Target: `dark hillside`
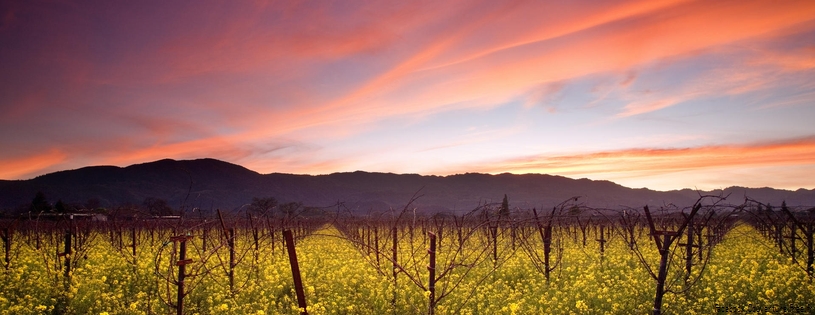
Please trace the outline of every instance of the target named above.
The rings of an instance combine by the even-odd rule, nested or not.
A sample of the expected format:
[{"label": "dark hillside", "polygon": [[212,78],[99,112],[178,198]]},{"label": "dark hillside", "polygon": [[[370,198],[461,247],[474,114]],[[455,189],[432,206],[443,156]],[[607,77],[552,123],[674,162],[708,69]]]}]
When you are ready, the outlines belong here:
[{"label": "dark hillside", "polygon": [[212,159],[187,160],[179,161],[167,159],[122,168],[113,166],[96,166],[57,172],[22,181],[0,181],[0,208],[5,209],[23,209],[38,191],[43,191],[51,203],[61,200],[76,204],[84,204],[93,198],[105,207],[127,204],[141,205],[147,197],[165,199],[172,208],[237,209],[251,202],[253,197],[274,197],[283,202],[297,201],[309,206],[330,206],[342,201],[351,210],[359,213],[378,212],[402,208],[417,191],[421,196],[414,205],[418,211],[437,212],[466,212],[484,203],[498,203],[507,193],[511,207],[530,208],[548,208],[572,197],[579,196],[588,206],[600,208],[639,208],[647,204],[654,207],[670,204],[685,206],[692,204],[700,194],[730,194],[730,203],[741,203],[746,196],[776,205],[785,200],[789,206],[815,205],[815,190],[792,191],[763,188],[730,187],[723,191],[699,192],[690,189],[662,192],[645,189],[632,189],[607,181],[597,181],[539,174],[502,174],[494,175],[471,173],[447,176],[423,176],[415,174],[371,173],[361,171],[312,176],[275,173],[263,175],[238,165]]}]

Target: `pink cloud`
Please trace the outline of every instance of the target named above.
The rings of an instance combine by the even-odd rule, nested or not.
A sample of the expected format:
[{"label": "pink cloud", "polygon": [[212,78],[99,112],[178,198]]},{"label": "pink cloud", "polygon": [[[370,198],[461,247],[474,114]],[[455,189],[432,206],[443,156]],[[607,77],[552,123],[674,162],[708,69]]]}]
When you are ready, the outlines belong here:
[{"label": "pink cloud", "polygon": [[637,115],[654,111],[675,105],[680,101],[673,99],[661,99],[659,100],[653,101],[635,102],[627,104],[623,109],[624,110],[616,115],[617,118],[627,117]]},{"label": "pink cloud", "polygon": [[175,142],[161,142],[150,145],[134,145],[127,143],[120,144],[115,151],[106,154],[104,160],[106,164],[119,165],[126,165],[146,161],[150,161],[170,157],[175,157],[183,159],[206,157],[214,157],[229,160],[237,160],[248,155],[249,151],[237,143],[226,138],[217,136],[207,138]]},{"label": "pink cloud", "polygon": [[[303,83],[311,76],[321,75],[320,63],[364,55],[376,56],[391,65],[373,70],[365,81],[328,99],[313,97],[319,86],[298,85],[294,89],[264,85],[266,81],[253,88],[224,85],[216,88],[236,97],[235,102],[200,102],[195,106],[207,106],[242,123],[260,120],[278,122],[274,128],[259,127],[266,136],[284,134],[317,125],[346,124],[349,120],[367,122],[393,116],[428,113],[464,106],[493,106],[544,82],[556,82],[607,71],[625,71],[635,65],[686,54],[789,27],[809,18],[815,10],[809,2],[786,3],[750,2],[732,6],[702,2],[687,3],[680,1],[632,1],[615,4],[586,5],[580,4],[555,5],[544,3],[481,8],[471,3],[451,3],[435,10],[423,10],[421,5],[363,4],[343,14],[337,14],[326,4],[267,6],[263,9],[248,7],[222,11],[193,10],[168,25],[173,28],[152,46],[125,53],[109,79],[93,79],[116,84],[129,82],[117,76],[142,76],[152,84],[161,84],[207,74],[269,73],[286,77],[271,80],[274,86],[293,79]],[[264,96],[246,97],[260,89],[290,94],[292,102],[263,104]],[[184,27],[195,20],[219,22],[194,28]],[[415,43],[415,47],[397,51],[401,41]],[[464,20],[454,13],[461,11],[473,13]],[[257,109],[232,114],[235,107]],[[654,100],[652,104],[669,104],[663,100]],[[283,11],[274,20],[268,15]],[[131,18],[124,25],[138,25]],[[442,23],[450,17],[456,23]],[[548,17],[531,20],[532,16]],[[627,109],[623,116],[634,112]]]},{"label": "pink cloud", "polygon": [[[480,24],[476,23],[465,32],[454,32],[439,40],[366,85],[327,107],[344,106],[359,106],[360,100],[382,98],[383,91],[391,91],[397,95],[404,95],[408,86],[413,90],[409,97],[393,101],[390,97],[380,101],[381,106],[388,103],[386,112],[402,114],[409,112],[421,112],[449,104],[484,99],[490,104],[506,101],[518,93],[542,82],[552,82],[579,77],[594,73],[624,71],[636,65],[645,64],[658,60],[695,54],[702,50],[764,35],[770,30],[786,28],[808,19],[815,10],[812,4],[801,2],[796,5],[752,2],[747,5],[730,6],[706,3],[699,3],[623,9],[608,13],[598,13],[596,20],[565,21],[554,26],[559,32],[542,25],[536,38],[523,34],[506,33],[506,40],[478,43],[482,51],[475,53],[460,51],[457,45],[473,33],[481,31]],[[663,108],[678,103],[667,100],[655,100],[648,105],[636,106],[635,111],[628,107],[622,115],[629,116]],[[426,66],[433,63],[436,57],[459,52],[466,57],[437,66]],[[425,86],[409,83],[420,79],[434,84]],[[511,18],[514,11],[501,16],[502,20],[525,21]],[[371,114],[375,115],[378,111],[372,109]],[[599,31],[600,26],[608,31]]]},{"label": "pink cloud", "polygon": [[52,149],[47,152],[21,157],[13,158],[5,158],[0,161],[0,179],[14,179],[30,177],[41,172],[46,169],[53,170],[54,167],[66,161],[68,154],[56,149]]},{"label": "pink cloud", "polygon": [[458,170],[448,170],[448,172],[462,172],[473,171],[491,173],[540,173],[555,174],[573,177],[587,177],[595,179],[609,179],[635,182],[639,178],[657,177],[667,181],[672,179],[676,182],[684,182],[683,176],[687,173],[699,174],[704,173],[708,174],[730,169],[755,169],[773,167],[787,167],[810,168],[815,167],[815,136],[774,142],[740,145],[705,146],[685,148],[649,149],[629,149],[566,155],[531,156],[520,158],[491,161],[486,161],[479,165],[461,165]]}]

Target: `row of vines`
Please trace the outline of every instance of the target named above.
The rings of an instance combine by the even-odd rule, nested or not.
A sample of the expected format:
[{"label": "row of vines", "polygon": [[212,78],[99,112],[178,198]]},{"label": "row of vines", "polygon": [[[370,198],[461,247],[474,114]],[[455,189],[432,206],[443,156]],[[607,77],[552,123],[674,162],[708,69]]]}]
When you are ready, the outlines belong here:
[{"label": "row of vines", "polygon": [[696,203],[685,208],[672,205],[617,210],[589,208],[574,197],[547,209],[510,209],[507,204],[485,204],[464,214],[419,215],[412,205],[418,197],[414,196],[402,209],[361,215],[338,204],[322,210],[321,215],[276,211],[225,213],[209,219],[145,220],[95,222],[75,220],[19,220],[3,222],[0,232],[3,244],[3,270],[0,281],[0,314],[504,314],[737,313],[741,312],[809,314],[815,304],[815,285],[813,281],[813,209],[774,208],[750,198],[737,205],[720,196],[701,196]]}]

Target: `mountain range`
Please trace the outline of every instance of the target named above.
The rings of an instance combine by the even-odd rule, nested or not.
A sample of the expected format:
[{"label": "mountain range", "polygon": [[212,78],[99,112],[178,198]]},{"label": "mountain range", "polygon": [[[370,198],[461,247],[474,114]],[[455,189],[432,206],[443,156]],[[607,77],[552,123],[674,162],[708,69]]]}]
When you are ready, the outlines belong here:
[{"label": "mountain range", "polygon": [[472,173],[444,176],[427,176],[412,174],[375,173],[358,171],[323,175],[300,175],[277,173],[261,174],[241,166],[213,159],[179,160],[164,159],[158,161],[124,167],[106,166],[94,166],[51,173],[27,180],[0,180],[0,208],[8,211],[27,209],[37,192],[42,192],[52,203],[58,200],[65,202],[84,205],[90,201],[102,207],[125,205],[142,205],[147,198],[164,199],[172,208],[196,208],[209,211],[214,209],[237,210],[250,203],[254,197],[273,197],[280,202],[302,202],[304,206],[323,207],[336,207],[338,202],[357,214],[402,209],[414,195],[419,196],[411,206],[424,213],[442,212],[463,213],[485,203],[500,203],[506,193],[512,208],[549,208],[577,195],[586,206],[597,208],[640,208],[645,205],[656,207],[672,204],[683,207],[692,205],[701,195],[728,195],[728,203],[741,204],[746,197],[779,206],[783,200],[790,206],[815,206],[815,190],[800,189],[795,191],[766,188],[729,187],[723,190],[699,191],[689,189],[666,191],[627,188],[609,181],[570,178],[540,174],[486,174]]}]

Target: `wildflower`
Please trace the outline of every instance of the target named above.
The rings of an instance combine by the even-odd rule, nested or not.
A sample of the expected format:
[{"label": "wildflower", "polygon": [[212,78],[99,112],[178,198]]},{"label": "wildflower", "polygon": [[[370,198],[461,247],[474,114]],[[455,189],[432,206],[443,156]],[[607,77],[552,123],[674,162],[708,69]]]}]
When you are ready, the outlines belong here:
[{"label": "wildflower", "polygon": [[589,309],[587,304],[582,300],[578,300],[575,305],[575,308],[581,311],[581,312],[585,312]]},{"label": "wildflower", "polygon": [[509,309],[513,315],[514,314],[518,311],[519,307],[520,306],[516,303],[510,303],[509,308]]}]

